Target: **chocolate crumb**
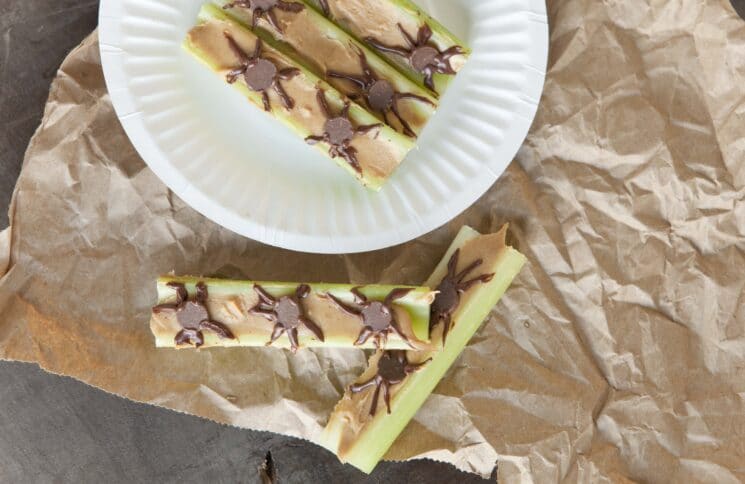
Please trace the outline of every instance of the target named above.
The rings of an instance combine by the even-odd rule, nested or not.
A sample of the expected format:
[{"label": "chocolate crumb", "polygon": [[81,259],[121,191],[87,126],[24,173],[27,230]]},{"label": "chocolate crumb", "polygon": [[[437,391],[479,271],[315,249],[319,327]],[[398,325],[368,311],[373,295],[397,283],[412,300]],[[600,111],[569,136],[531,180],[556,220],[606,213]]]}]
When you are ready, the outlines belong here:
[{"label": "chocolate crumb", "polygon": [[276,467],[272,455],[270,451],[268,451],[264,459],[264,460],[258,468],[259,478],[262,484],[278,484],[278,477]]}]

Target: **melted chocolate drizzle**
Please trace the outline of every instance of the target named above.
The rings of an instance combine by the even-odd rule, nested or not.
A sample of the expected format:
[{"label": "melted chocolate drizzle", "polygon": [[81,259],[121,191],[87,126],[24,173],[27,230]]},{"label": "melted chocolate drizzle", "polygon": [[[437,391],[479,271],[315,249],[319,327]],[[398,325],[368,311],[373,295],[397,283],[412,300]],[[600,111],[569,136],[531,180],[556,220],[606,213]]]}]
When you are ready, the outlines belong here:
[{"label": "melted chocolate drizzle", "polygon": [[407,376],[417,371],[431,360],[431,358],[419,364],[412,364],[408,362],[408,359],[405,351],[395,350],[384,351],[378,362],[378,369],[376,375],[369,380],[360,384],[355,384],[350,387],[350,392],[354,394],[361,392],[371,387],[375,386],[370,412],[370,416],[376,414],[380,391],[382,389],[384,400],[386,404],[388,414],[391,414],[390,399],[390,387],[399,384],[405,380]]},{"label": "melted chocolate drizzle", "polygon": [[223,324],[211,319],[206,305],[208,294],[206,285],[201,281],[196,284],[196,291],[193,300],[189,299],[188,292],[184,284],[176,282],[169,282],[167,286],[176,290],[176,303],[161,304],[152,308],[153,313],[169,312],[175,313],[177,321],[184,328],[174,337],[175,345],[191,344],[198,348],[204,344],[203,331],[209,331],[224,339],[235,339],[233,333]]},{"label": "melted chocolate drizzle", "polygon": [[328,2],[328,0],[319,0],[319,3],[321,7],[323,13],[327,18],[330,14],[330,10]]},{"label": "melted chocolate drizzle", "polygon": [[398,120],[405,135],[413,137],[417,136],[407,121],[400,115],[399,102],[405,99],[412,99],[435,106],[433,102],[426,98],[415,94],[398,92],[390,82],[377,76],[370,66],[364,53],[360,50],[358,54],[362,71],[362,75],[342,73],[332,70],[326,71],[329,77],[347,80],[357,85],[361,90],[365,101],[370,109],[381,114],[386,123],[391,124],[388,119],[388,114],[392,113]]},{"label": "melted chocolate drizzle", "polygon": [[485,274],[466,281],[464,280],[471,272],[482,264],[484,260],[480,259],[475,261],[458,273],[455,272],[457,267],[460,253],[460,248],[454,252],[449,261],[447,266],[448,270],[447,274],[442,280],[436,289],[437,294],[431,307],[430,320],[430,332],[440,322],[444,323],[442,338],[444,346],[448,334],[452,324],[452,315],[458,307],[460,303],[461,296],[472,287],[477,284],[490,282],[495,274]]},{"label": "melted chocolate drizzle", "polygon": [[350,315],[360,318],[363,326],[354,345],[362,345],[372,337],[376,348],[384,347],[390,333],[394,333],[413,347],[407,337],[401,330],[392,307],[395,301],[407,295],[412,289],[402,288],[395,289],[389,293],[383,302],[370,300],[360,292],[358,288],[351,289],[355,302],[354,306],[345,303],[328,292],[327,297],[332,301],[343,311]]},{"label": "melted chocolate drizzle", "polygon": [[279,70],[273,62],[261,56],[263,45],[261,39],[257,39],[254,53],[249,57],[237,43],[229,32],[225,31],[224,35],[231,49],[241,62],[239,66],[229,71],[226,75],[226,82],[233,84],[241,74],[247,86],[253,91],[262,93],[262,100],[265,111],[271,111],[271,104],[268,93],[269,88],[273,89],[280,98],[285,108],[290,109],[294,108],[294,101],[286,92],[280,82],[288,80],[300,74],[300,70],[292,67]]},{"label": "melted chocolate drizzle", "polygon": [[430,43],[433,32],[426,23],[419,28],[416,39],[412,38],[403,28],[400,24],[396,24],[406,42],[407,46],[393,46],[385,44],[372,37],[365,38],[366,42],[380,51],[390,53],[404,57],[415,71],[424,75],[425,85],[434,92],[435,88],[433,78],[434,74],[456,75],[456,72],[450,62],[451,57],[465,53],[461,46],[454,46],[442,51]]},{"label": "melted chocolate drizzle", "polygon": [[349,117],[350,102],[346,101],[339,115],[334,115],[329,108],[324,91],[318,87],[316,97],[319,105],[326,119],[323,134],[319,135],[312,135],[305,138],[305,142],[312,145],[322,141],[330,145],[328,154],[333,158],[343,157],[358,173],[362,174],[362,168],[357,158],[357,150],[350,144],[355,136],[365,134],[374,129],[382,127],[381,123],[354,127]]},{"label": "melted chocolate drizzle", "polygon": [[276,17],[274,10],[277,9],[288,12],[297,13],[301,11],[305,8],[302,3],[294,2],[288,2],[281,0],[239,0],[225,4],[222,9],[228,9],[236,7],[240,7],[248,9],[253,9],[252,18],[252,27],[256,27],[258,19],[264,17],[279,33],[283,32]]},{"label": "melted chocolate drizzle", "polygon": [[259,297],[258,303],[249,312],[263,317],[275,323],[268,346],[272,344],[283,334],[287,334],[293,354],[299,349],[298,338],[298,327],[303,326],[312,332],[320,341],[324,341],[324,335],[320,327],[308,317],[302,302],[311,292],[310,286],[304,284],[297,287],[294,294],[277,298],[273,297],[262,286],[255,284],[254,289]]}]

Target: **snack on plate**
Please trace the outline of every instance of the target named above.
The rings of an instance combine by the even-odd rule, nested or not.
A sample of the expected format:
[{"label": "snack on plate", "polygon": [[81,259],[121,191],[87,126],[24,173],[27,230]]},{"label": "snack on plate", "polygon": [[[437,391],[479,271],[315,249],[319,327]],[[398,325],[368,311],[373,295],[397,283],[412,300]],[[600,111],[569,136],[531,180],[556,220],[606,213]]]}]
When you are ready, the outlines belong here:
[{"label": "snack on plate", "polygon": [[252,29],[258,35],[326,81],[340,92],[367,109],[379,119],[405,135],[415,137],[420,133],[428,120],[434,114],[437,104],[436,98],[427,90],[398,71],[366,46],[349,35],[313,8],[306,6],[301,0],[271,1],[243,0],[213,0],[214,4],[222,8],[230,15]]},{"label": "snack on plate", "polygon": [[361,286],[338,284],[311,284],[239,281],[202,278],[165,276],[157,279],[158,305],[152,309],[150,325],[157,347],[183,348],[245,346],[274,346],[296,350],[302,347],[343,347],[403,349],[428,348],[430,307],[435,293],[424,287],[371,285]]},{"label": "snack on plate", "polygon": [[430,89],[438,95],[443,94],[449,83],[465,64],[470,51],[460,40],[437,21],[421,10],[416,4],[409,0],[304,0],[315,7],[330,19],[396,65],[400,70]]},{"label": "snack on plate", "polygon": [[183,44],[185,49],[221,76],[254,104],[291,128],[310,144],[315,145],[369,188],[377,190],[395,170],[413,146],[413,140],[381,122],[373,115],[257,36],[214,5],[202,6],[199,16],[199,24],[190,30]]},{"label": "snack on plate", "polygon": [[461,352],[521,269],[526,260],[522,254],[507,245],[505,241],[507,226],[496,234],[482,235],[466,226],[462,229],[426,284],[439,290],[431,309],[430,349],[422,351],[377,351],[370,360],[368,368],[348,390],[335,408],[321,437],[321,444],[336,454],[342,462],[351,464],[365,472],[371,472]]}]

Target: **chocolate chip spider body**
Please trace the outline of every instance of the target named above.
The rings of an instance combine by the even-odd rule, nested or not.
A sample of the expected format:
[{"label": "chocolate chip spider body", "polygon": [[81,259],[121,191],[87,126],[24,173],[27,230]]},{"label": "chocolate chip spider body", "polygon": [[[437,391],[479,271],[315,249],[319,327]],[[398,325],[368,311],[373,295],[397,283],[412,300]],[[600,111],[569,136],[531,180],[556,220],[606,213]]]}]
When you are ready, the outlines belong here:
[{"label": "chocolate chip spider body", "polygon": [[158,305],[152,308],[154,313],[168,312],[175,313],[177,321],[184,328],[178,332],[174,340],[176,345],[191,344],[198,348],[204,344],[204,338],[203,331],[210,331],[224,339],[235,339],[233,333],[223,324],[211,319],[206,305],[208,294],[206,285],[201,281],[196,284],[196,291],[193,301],[189,299],[187,290],[184,283],[170,282],[166,285],[176,291],[176,302]]},{"label": "chocolate chip spider body", "polygon": [[408,339],[401,329],[392,306],[395,301],[407,295],[412,290],[404,288],[394,289],[382,302],[370,300],[360,292],[358,288],[354,288],[350,291],[354,295],[355,306],[345,303],[332,294],[327,294],[328,298],[332,301],[343,311],[350,315],[360,318],[363,326],[354,344],[358,346],[364,344],[372,337],[376,348],[384,347],[388,337],[392,332],[413,347]]},{"label": "chocolate chip spider body", "polygon": [[235,41],[229,32],[225,31],[224,34],[231,49],[241,62],[239,66],[229,71],[226,75],[227,82],[233,84],[241,74],[247,86],[250,90],[261,93],[265,111],[271,111],[271,105],[268,93],[269,88],[274,90],[280,98],[285,108],[290,109],[294,108],[294,101],[286,92],[282,86],[280,81],[290,80],[301,72],[298,68],[291,68],[278,69],[274,63],[266,58],[262,57],[262,39],[257,39],[254,53],[249,57]]},{"label": "chocolate chip spider body", "polygon": [[456,273],[460,252],[460,248],[453,253],[448,263],[448,272],[436,289],[437,294],[431,307],[430,318],[430,332],[440,321],[444,324],[442,336],[443,345],[445,344],[452,322],[452,315],[458,307],[460,303],[461,296],[474,285],[491,281],[495,274],[485,274],[466,281],[464,280],[471,272],[482,264],[484,260],[480,259],[475,261],[459,273]]},{"label": "chocolate chip spider body", "polygon": [[405,58],[413,69],[424,76],[425,85],[435,92],[433,74],[455,75],[456,71],[452,67],[450,60],[454,56],[464,54],[462,46],[453,46],[442,52],[430,42],[433,33],[430,27],[425,23],[419,28],[416,39],[412,38],[400,24],[396,24],[406,42],[407,46],[393,46],[385,44],[372,37],[365,38],[366,42],[380,51],[394,54]]},{"label": "chocolate chip spider body", "polygon": [[398,120],[405,134],[412,137],[417,136],[406,120],[400,115],[399,102],[405,99],[411,99],[426,103],[434,106],[434,103],[427,98],[410,93],[403,93],[396,91],[393,85],[387,80],[379,78],[370,67],[364,52],[358,51],[362,75],[344,73],[332,70],[326,72],[329,77],[348,80],[354,83],[361,89],[364,100],[370,109],[381,114],[386,123],[390,124],[387,114],[392,113]]},{"label": "chocolate chip spider body", "polygon": [[276,298],[270,294],[261,286],[257,284],[253,287],[259,298],[258,302],[249,312],[263,317],[275,323],[270,340],[266,345],[272,345],[283,333],[287,334],[293,354],[299,349],[298,336],[298,328],[303,325],[314,334],[320,341],[324,341],[323,331],[307,315],[302,302],[311,292],[310,286],[304,284],[297,287],[294,294]]},{"label": "chocolate chip spider body", "polygon": [[283,11],[297,13],[301,11],[305,8],[303,4],[298,2],[289,2],[281,0],[239,0],[225,4],[222,9],[228,9],[236,7],[240,7],[249,9],[253,9],[252,18],[252,27],[256,27],[259,18],[264,17],[279,33],[283,32],[275,15],[275,8]]},{"label": "chocolate chip spider body", "polygon": [[326,99],[325,92],[318,87],[316,95],[317,101],[326,119],[322,135],[310,135],[305,139],[307,143],[312,144],[323,142],[329,144],[329,154],[332,158],[341,157],[358,173],[362,173],[362,168],[357,158],[357,150],[351,145],[351,141],[356,137],[383,126],[379,123],[355,127],[349,117],[350,102],[346,101],[340,113],[336,116],[332,113]]},{"label": "chocolate chip spider body", "polygon": [[405,351],[394,350],[383,352],[377,363],[378,369],[376,375],[369,380],[360,384],[355,384],[350,387],[350,392],[354,394],[359,393],[371,387],[375,386],[370,411],[370,415],[376,414],[380,391],[382,390],[388,413],[391,414],[390,399],[390,387],[401,383],[405,380],[407,376],[419,370],[423,366],[431,360],[431,358],[419,364],[410,364]]}]

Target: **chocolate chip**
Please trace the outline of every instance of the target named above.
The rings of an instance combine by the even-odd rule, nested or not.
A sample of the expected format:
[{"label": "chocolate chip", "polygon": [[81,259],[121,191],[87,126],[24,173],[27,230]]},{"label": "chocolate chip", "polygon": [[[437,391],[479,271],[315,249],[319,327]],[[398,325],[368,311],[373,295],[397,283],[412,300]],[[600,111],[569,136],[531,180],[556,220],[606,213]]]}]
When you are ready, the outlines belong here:
[{"label": "chocolate chip", "polygon": [[375,331],[383,330],[389,328],[393,319],[392,317],[391,310],[382,303],[380,302],[374,301],[362,308],[361,312],[366,325],[367,325]]},{"label": "chocolate chip", "polygon": [[177,320],[182,327],[188,329],[197,329],[201,322],[209,319],[209,315],[205,306],[197,302],[192,301],[188,301],[183,304],[183,306],[177,310]]},{"label": "chocolate chip", "polygon": [[263,91],[269,88],[273,84],[277,71],[276,66],[271,62],[265,59],[260,58],[255,61],[255,63],[246,69],[244,77],[247,84],[253,91]]},{"label": "chocolate chip", "polygon": [[324,131],[327,133],[330,144],[335,145],[340,145],[352,139],[354,135],[354,129],[350,121],[342,117],[335,117],[325,122]]},{"label": "chocolate chip", "polygon": [[436,314],[447,314],[452,312],[455,307],[459,304],[459,297],[455,281],[449,278],[445,278],[436,289],[438,293],[432,305],[432,311]]},{"label": "chocolate chip", "polygon": [[434,64],[435,59],[439,54],[438,50],[430,46],[427,45],[416,48],[412,53],[410,59],[412,67],[418,72],[423,72],[428,67]]},{"label": "chocolate chip", "polygon": [[368,101],[372,109],[376,111],[383,112],[387,110],[390,106],[394,97],[395,91],[391,83],[385,80],[376,80],[369,90],[368,95]]},{"label": "chocolate chip", "polygon": [[277,322],[287,329],[296,328],[300,323],[300,318],[302,314],[298,303],[291,298],[286,296],[279,299],[276,310],[277,318]]},{"label": "chocolate chip", "polygon": [[393,383],[399,382],[407,376],[406,367],[406,358],[399,358],[395,352],[385,352],[378,362],[378,375],[388,382]]}]

